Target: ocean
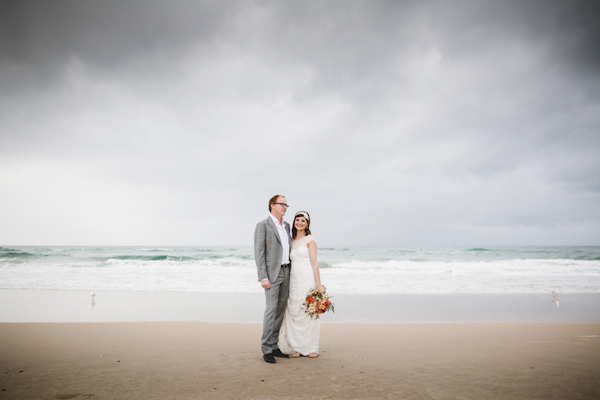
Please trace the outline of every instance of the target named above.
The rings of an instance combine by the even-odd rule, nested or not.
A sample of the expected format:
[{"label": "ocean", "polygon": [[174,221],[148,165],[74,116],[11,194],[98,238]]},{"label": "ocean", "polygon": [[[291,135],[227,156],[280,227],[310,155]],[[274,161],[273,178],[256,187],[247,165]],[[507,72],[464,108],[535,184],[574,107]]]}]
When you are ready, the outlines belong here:
[{"label": "ocean", "polygon": [[[600,293],[600,246],[582,247],[419,247],[321,247],[318,254],[322,280],[329,293],[342,294],[529,294],[556,292],[563,293]],[[158,291],[212,293],[258,293],[262,291],[258,280],[251,246],[202,247],[62,247],[0,246],[0,289],[37,290],[110,291]]]}]

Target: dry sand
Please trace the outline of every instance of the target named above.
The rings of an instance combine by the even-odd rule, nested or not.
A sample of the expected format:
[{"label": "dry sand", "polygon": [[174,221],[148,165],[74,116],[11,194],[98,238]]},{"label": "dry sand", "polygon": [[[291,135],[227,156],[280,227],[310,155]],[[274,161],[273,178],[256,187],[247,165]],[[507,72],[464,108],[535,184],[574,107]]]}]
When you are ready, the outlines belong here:
[{"label": "dry sand", "polygon": [[370,324],[322,323],[321,354],[317,359],[281,359],[274,365],[262,362],[259,342],[262,327],[258,324],[209,323],[199,322],[149,322],[151,323],[0,324],[0,399],[366,399],[600,399],[600,324]]}]

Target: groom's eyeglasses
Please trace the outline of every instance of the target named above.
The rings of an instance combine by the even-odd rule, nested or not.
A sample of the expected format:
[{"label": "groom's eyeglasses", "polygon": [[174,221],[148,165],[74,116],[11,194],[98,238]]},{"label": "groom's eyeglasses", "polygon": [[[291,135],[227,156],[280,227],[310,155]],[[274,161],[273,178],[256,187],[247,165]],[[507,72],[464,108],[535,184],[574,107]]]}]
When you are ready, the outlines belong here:
[{"label": "groom's eyeglasses", "polygon": [[289,207],[289,205],[285,203],[276,203],[274,204],[281,205],[283,207],[287,207],[285,208]]}]

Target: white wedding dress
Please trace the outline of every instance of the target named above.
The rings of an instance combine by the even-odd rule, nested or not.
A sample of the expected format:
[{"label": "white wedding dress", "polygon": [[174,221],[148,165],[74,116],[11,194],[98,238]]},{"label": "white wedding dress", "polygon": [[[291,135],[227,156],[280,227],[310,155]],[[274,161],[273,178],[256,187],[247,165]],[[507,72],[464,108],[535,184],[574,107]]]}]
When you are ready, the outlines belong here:
[{"label": "white wedding dress", "polygon": [[319,354],[320,319],[312,319],[305,311],[303,305],[308,291],[316,288],[316,283],[310,260],[309,250],[307,244],[312,241],[316,241],[309,235],[303,238],[292,241],[290,256],[292,265],[290,273],[290,286],[288,302],[279,336],[279,347],[282,352],[290,355],[298,352],[302,355],[307,356],[312,353]]}]

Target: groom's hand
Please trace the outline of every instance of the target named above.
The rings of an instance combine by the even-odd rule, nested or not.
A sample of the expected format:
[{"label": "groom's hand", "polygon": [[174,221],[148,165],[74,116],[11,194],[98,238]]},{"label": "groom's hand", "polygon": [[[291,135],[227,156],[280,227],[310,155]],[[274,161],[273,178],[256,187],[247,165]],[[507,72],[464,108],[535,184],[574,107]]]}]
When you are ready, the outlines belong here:
[{"label": "groom's hand", "polygon": [[261,281],[261,286],[265,289],[269,289],[271,287],[269,279],[266,279]]}]

